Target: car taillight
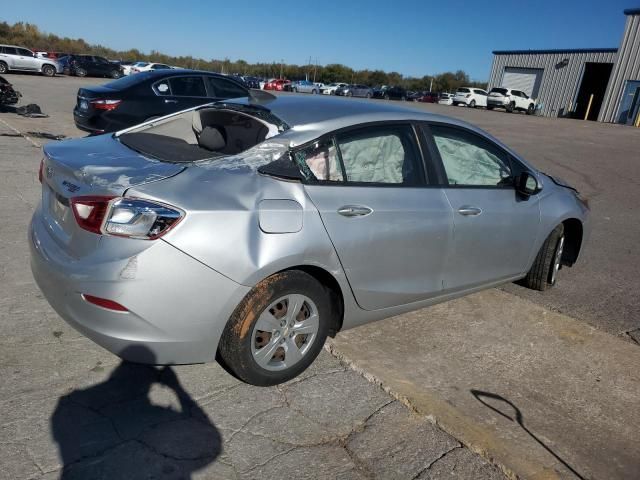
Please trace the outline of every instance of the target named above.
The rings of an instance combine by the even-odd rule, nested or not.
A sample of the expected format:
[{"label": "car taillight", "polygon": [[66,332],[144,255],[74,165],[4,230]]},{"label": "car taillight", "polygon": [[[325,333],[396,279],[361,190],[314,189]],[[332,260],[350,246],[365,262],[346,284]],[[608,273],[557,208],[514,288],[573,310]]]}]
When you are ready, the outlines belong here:
[{"label": "car taillight", "polygon": [[38,178],[40,183],[43,183],[43,177],[44,163],[44,159],[41,159],[38,172]]},{"label": "car taillight", "polygon": [[183,212],[174,207],[142,199],[116,197],[76,197],[71,200],[74,215],[79,226],[84,229],[94,233],[111,235],[150,240],[157,239],[166,233],[178,223],[184,216]]},{"label": "car taillight", "polygon": [[96,110],[101,110],[110,111],[116,109],[122,101],[121,100],[103,99],[98,100],[94,100],[90,102]]},{"label": "car taillight", "polygon": [[101,229],[109,204],[113,197],[99,196],[79,196],[71,199],[72,210],[77,223],[82,228],[93,233],[102,234]]}]

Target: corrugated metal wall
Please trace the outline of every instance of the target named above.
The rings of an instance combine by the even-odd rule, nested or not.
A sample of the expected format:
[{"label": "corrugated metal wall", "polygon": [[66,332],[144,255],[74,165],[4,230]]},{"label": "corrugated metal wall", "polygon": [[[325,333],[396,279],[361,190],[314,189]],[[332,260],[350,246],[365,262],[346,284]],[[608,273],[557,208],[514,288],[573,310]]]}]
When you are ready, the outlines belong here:
[{"label": "corrugated metal wall", "polygon": [[618,53],[618,61],[613,70],[612,74],[598,119],[599,121],[610,122],[614,122],[617,117],[619,105],[625,82],[628,80],[640,80],[640,13],[628,14],[624,33]]},{"label": "corrugated metal wall", "polygon": [[[600,63],[615,63],[617,53],[611,49],[601,50],[573,51],[556,51],[549,53],[499,52],[495,52],[489,83],[489,88],[500,87],[505,67],[536,69],[543,69],[542,80],[537,100],[542,105],[541,114],[547,116],[560,116],[575,108],[573,104],[578,91],[585,63],[589,62]],[[568,63],[563,66],[563,61],[568,58]]]}]

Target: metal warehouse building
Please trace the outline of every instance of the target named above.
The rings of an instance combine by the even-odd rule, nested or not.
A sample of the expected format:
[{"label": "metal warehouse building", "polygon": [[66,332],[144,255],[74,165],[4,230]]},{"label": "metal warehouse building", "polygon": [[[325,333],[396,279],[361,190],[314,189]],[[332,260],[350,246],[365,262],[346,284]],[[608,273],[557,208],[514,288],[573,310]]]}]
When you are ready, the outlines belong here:
[{"label": "metal warehouse building", "polygon": [[552,50],[531,50],[495,51],[489,84],[490,88],[501,86],[523,91],[538,101],[540,114],[547,116],[568,117],[619,123],[640,126],[640,8],[624,10],[627,17],[624,34],[619,48]]}]

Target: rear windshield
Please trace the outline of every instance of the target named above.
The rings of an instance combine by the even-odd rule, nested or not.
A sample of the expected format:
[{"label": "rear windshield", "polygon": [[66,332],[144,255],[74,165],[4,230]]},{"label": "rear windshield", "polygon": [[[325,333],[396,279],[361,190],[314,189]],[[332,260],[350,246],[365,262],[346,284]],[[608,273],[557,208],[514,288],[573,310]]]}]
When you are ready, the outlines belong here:
[{"label": "rear windshield", "polygon": [[508,90],[503,88],[494,88],[489,92],[492,93],[497,93],[501,94],[505,96],[508,94]]},{"label": "rear windshield", "polygon": [[468,93],[471,91],[467,88],[459,88],[458,87],[457,92]]}]

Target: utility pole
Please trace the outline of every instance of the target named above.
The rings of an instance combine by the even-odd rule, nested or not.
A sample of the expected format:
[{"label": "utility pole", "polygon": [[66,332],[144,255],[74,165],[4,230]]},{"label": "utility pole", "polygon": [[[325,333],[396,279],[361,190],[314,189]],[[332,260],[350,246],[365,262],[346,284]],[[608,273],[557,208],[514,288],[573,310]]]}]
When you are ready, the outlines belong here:
[{"label": "utility pole", "polygon": [[284,59],[281,59],[280,72],[280,77],[278,78],[282,79],[283,77],[283,65]]},{"label": "utility pole", "polygon": [[429,91],[432,92],[433,90],[433,76],[430,81],[430,86]]}]

